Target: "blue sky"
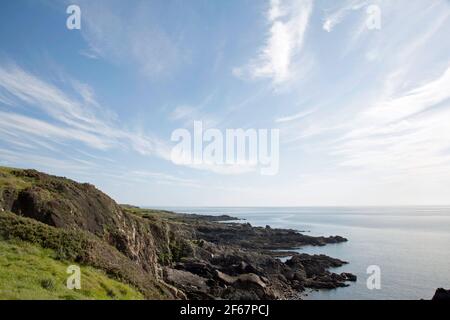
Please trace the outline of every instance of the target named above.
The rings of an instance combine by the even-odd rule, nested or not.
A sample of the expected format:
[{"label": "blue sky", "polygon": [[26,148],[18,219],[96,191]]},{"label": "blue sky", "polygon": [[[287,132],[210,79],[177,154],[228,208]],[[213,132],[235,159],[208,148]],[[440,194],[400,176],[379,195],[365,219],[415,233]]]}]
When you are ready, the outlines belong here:
[{"label": "blue sky", "polygon": [[[450,19],[450,2],[445,0],[387,1],[238,0],[226,1],[205,0],[177,1],[57,1],[20,0],[1,2],[0,17],[0,165],[33,168],[94,184],[120,202],[152,206],[245,206],[450,204]],[[280,166],[278,174],[266,177],[255,170],[231,170],[218,166],[178,166],[170,160],[171,134],[177,128],[191,128],[194,121],[202,121],[206,126],[223,130],[231,128],[280,129]],[[81,9],[81,30],[67,30],[66,7],[76,3]],[[381,10],[381,29],[369,29],[367,8],[374,5]]]}]

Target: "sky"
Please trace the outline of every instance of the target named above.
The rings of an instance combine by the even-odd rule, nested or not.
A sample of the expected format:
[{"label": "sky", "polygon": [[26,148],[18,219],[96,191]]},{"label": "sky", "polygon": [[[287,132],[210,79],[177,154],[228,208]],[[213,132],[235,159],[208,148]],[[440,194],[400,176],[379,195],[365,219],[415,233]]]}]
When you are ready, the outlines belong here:
[{"label": "sky", "polygon": [[[450,205],[450,0],[402,0],[391,1],[322,0],[232,0],[126,1],[114,0],[78,1],[19,0],[0,2],[0,165],[35,169],[93,184],[119,202],[145,206],[287,206]],[[193,130],[193,121],[201,121],[205,127],[224,131],[228,129],[279,129],[279,171],[273,175],[263,175],[254,167],[179,164],[172,161],[171,152],[175,144],[170,135],[179,128]],[[67,7],[74,4],[80,7],[81,29],[67,29]]]}]

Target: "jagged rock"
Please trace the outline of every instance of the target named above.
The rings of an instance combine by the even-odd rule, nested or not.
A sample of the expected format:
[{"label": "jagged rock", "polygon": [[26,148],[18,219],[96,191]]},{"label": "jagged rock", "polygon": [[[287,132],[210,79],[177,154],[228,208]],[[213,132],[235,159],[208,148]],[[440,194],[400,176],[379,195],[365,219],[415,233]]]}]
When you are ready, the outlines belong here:
[{"label": "jagged rock", "polygon": [[[180,290],[181,289],[186,298],[192,299],[207,298],[213,297],[207,293],[208,291],[207,279],[186,271],[169,268],[165,266],[164,271],[164,280],[170,284],[177,286]],[[184,294],[187,293],[187,295]]]},{"label": "jagged rock", "polygon": [[437,301],[450,301],[450,290],[446,290],[443,288],[438,288],[435,293],[432,299],[432,300]]},{"label": "jagged rock", "polygon": [[285,229],[279,229],[256,227],[252,227],[249,223],[243,224],[230,223],[214,224],[203,224],[196,229],[198,237],[207,241],[218,244],[238,246],[249,249],[264,249],[268,250],[283,249],[287,250],[306,245],[313,245],[320,246],[330,243],[344,242],[348,240],[340,236],[324,237],[314,237],[305,235],[300,233],[295,230]]},{"label": "jagged rock", "polygon": [[294,274],[294,280],[296,280],[302,282],[306,280],[307,276],[305,271],[303,270],[299,270],[301,271],[295,271]]},{"label": "jagged rock", "polygon": [[235,282],[237,278],[226,274],[218,270],[216,270],[216,275],[218,279],[227,285],[231,285]]},{"label": "jagged rock", "polygon": [[213,278],[216,274],[216,268],[215,268],[210,264],[204,261],[195,261],[194,259],[190,258],[178,264],[174,267],[180,270],[185,270],[197,275],[207,278]]},{"label": "jagged rock", "polygon": [[259,276],[255,274],[250,273],[248,274],[243,274],[238,276],[236,281],[238,282],[242,282],[244,286],[247,285],[254,285],[258,286],[262,288],[266,288],[266,284],[263,282]]},{"label": "jagged rock", "polygon": [[339,267],[347,263],[347,262],[337,259],[329,257],[325,255],[315,255],[301,254],[297,254],[290,259],[286,261],[286,265],[296,269],[304,270],[308,278],[319,275],[325,273],[328,268]]},{"label": "jagged rock", "polygon": [[357,280],[357,276],[351,273],[343,272],[345,273],[341,273],[341,276],[347,281],[356,282]]}]

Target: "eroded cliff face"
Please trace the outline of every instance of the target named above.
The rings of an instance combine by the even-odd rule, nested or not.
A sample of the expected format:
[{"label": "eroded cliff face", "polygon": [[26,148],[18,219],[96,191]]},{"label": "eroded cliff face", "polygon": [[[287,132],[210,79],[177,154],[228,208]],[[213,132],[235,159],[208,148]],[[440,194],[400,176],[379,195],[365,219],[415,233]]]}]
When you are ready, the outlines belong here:
[{"label": "eroded cliff face", "polygon": [[[32,170],[10,170],[2,175],[4,179],[6,174],[14,183],[4,182],[0,189],[0,211],[9,211],[23,217],[27,217],[53,227],[68,230],[81,230],[91,234],[115,248],[121,253],[141,267],[144,271],[149,273],[149,277],[153,277],[159,281],[162,281],[162,271],[158,263],[158,257],[165,254],[163,250],[169,250],[169,237],[172,232],[169,225],[163,222],[154,225],[149,221],[138,216],[126,212],[113,200],[90,184],[81,184],[71,180],[49,175]],[[174,291],[170,287],[168,291]]]},{"label": "eroded cliff face", "polygon": [[91,233],[115,247],[126,256],[142,265],[146,270],[155,274],[155,270],[157,255],[155,249],[155,240],[152,235],[147,224],[137,217],[124,213],[121,207],[113,200],[90,184],[80,184],[68,179],[55,177],[32,170],[11,171],[14,176],[31,182],[32,185],[21,190],[15,190],[11,188],[5,189],[3,196],[4,209],[25,217],[34,219],[54,227],[68,229],[81,229]]}]

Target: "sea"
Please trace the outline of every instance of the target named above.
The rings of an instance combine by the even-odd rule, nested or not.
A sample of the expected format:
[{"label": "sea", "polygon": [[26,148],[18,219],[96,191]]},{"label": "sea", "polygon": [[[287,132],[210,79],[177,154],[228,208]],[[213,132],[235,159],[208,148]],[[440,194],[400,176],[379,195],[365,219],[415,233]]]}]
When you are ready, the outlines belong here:
[{"label": "sea", "polygon": [[374,299],[391,300],[431,299],[436,289],[442,287],[450,289],[450,207],[432,206],[428,207],[259,207],[165,207],[165,209],[181,213],[192,213],[214,215],[226,214],[238,218],[255,226],[264,226],[269,225],[274,228],[285,228],[294,229],[313,236],[322,236],[339,235],[347,238],[349,242],[327,245],[322,247],[306,246],[295,250],[299,252],[313,254],[324,254],[347,261],[347,265],[330,270],[334,272],[350,272],[357,275],[358,280],[347,287],[329,290],[311,290],[306,292],[304,299],[319,300],[370,300]]}]

